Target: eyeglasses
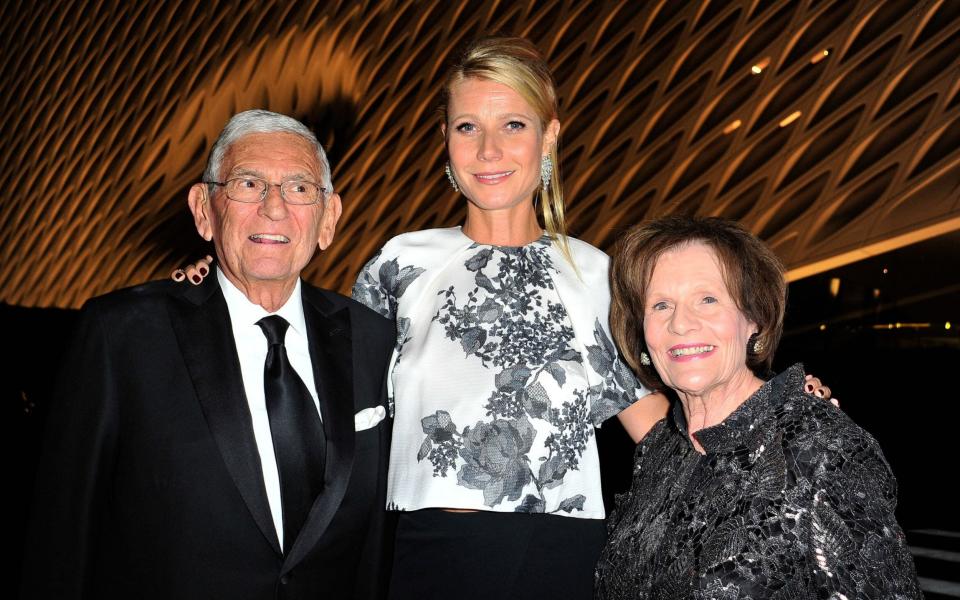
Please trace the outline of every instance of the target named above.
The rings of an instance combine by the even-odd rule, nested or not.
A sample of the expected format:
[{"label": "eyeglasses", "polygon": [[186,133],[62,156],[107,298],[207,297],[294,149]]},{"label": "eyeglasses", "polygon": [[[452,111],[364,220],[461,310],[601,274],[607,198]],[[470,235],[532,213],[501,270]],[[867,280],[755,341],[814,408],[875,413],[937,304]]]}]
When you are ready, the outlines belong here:
[{"label": "eyeglasses", "polygon": [[296,180],[289,180],[277,184],[271,183],[259,178],[243,176],[229,179],[225,182],[205,181],[203,183],[225,187],[226,196],[231,200],[243,203],[259,203],[265,200],[269,188],[274,186],[279,188],[281,196],[286,203],[294,205],[310,205],[319,202],[322,194],[326,194],[326,189],[310,181]]}]

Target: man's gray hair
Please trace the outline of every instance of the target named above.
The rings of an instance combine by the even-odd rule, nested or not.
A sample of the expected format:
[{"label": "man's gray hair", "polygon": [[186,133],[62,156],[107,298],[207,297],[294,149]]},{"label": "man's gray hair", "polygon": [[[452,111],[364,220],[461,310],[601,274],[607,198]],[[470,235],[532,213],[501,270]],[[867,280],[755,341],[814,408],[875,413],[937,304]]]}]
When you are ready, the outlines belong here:
[{"label": "man's gray hair", "polygon": [[204,182],[219,181],[223,159],[232,144],[246,135],[257,133],[289,133],[303,138],[314,147],[321,170],[321,180],[319,184],[326,189],[327,195],[333,192],[330,166],[324,150],[313,132],[302,123],[289,116],[261,109],[254,109],[235,114],[226,124],[212,147],[203,176]]}]

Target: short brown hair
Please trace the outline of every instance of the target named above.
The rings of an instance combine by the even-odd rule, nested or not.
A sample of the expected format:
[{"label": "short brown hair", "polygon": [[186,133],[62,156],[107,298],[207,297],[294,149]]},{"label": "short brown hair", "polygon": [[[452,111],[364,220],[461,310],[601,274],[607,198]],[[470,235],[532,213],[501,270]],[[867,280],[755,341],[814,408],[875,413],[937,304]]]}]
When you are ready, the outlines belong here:
[{"label": "short brown hair", "polygon": [[774,354],[782,333],[787,291],[783,266],[776,256],[762,241],[735,222],[719,218],[678,217],[674,216],[658,219],[634,226],[623,235],[615,247],[610,272],[612,298],[610,316],[611,330],[624,358],[647,387],[661,390],[665,386],[653,367],[640,364],[640,354],[647,348],[643,336],[646,295],[655,265],[662,254],[691,243],[700,242],[712,248],[716,254],[728,291],[741,312],[758,327],[758,340],[762,342],[762,350],[757,353],[747,352],[746,364],[757,375],[763,377],[769,374]]}]

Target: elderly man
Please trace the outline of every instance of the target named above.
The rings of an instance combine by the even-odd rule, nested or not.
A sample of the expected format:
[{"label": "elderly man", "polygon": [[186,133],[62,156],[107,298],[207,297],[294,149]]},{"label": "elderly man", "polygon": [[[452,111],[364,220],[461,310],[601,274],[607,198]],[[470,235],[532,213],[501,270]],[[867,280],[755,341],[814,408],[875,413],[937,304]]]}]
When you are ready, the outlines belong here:
[{"label": "elderly man", "polygon": [[395,336],[392,324],[352,300],[302,283],[299,275],[317,249],[330,245],[341,210],[323,150],[310,130],[290,117],[264,111],[247,111],[230,119],[211,151],[203,182],[190,188],[189,203],[198,232],[216,247],[217,273],[196,287],[158,281],[91,300],[82,313],[80,330],[68,358],[51,415],[28,544],[23,589],[25,598],[217,598],[234,599],[370,597],[378,593],[388,430],[384,410],[385,369]]}]

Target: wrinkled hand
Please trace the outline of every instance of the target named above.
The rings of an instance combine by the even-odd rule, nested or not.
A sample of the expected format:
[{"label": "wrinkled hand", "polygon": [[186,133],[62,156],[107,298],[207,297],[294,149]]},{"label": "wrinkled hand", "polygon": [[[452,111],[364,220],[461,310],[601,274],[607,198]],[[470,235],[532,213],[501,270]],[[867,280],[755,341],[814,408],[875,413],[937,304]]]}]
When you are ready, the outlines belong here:
[{"label": "wrinkled hand", "polygon": [[820,398],[832,401],[830,402],[839,408],[839,403],[838,399],[832,397],[830,388],[822,383],[820,379],[809,374],[808,373],[805,377],[804,391]]},{"label": "wrinkled hand", "polygon": [[171,274],[171,278],[177,282],[189,281],[192,285],[199,285],[210,272],[209,267],[213,259],[208,255],[203,258],[198,260],[197,262],[175,270]]}]

